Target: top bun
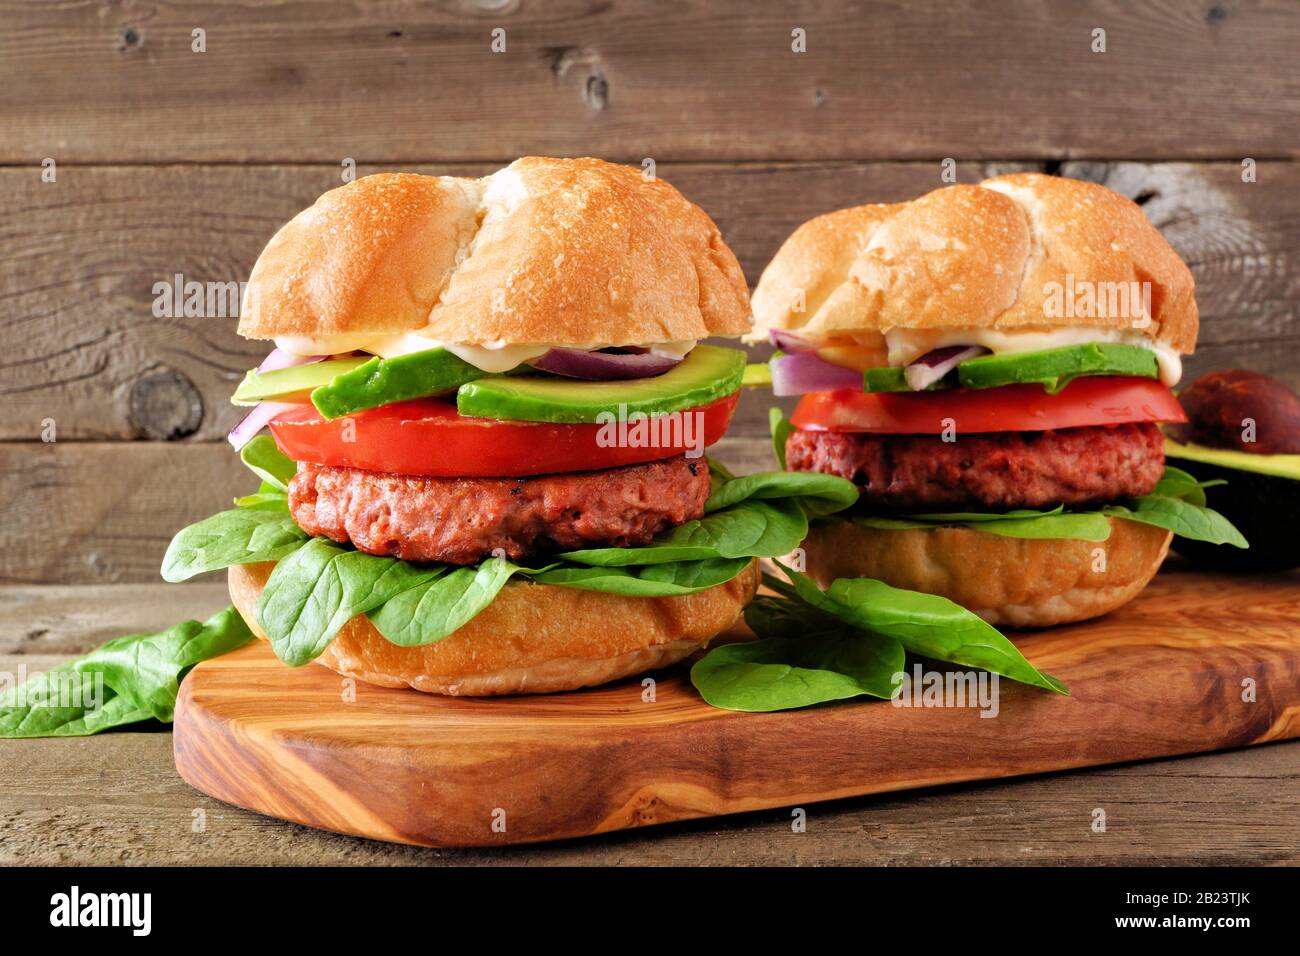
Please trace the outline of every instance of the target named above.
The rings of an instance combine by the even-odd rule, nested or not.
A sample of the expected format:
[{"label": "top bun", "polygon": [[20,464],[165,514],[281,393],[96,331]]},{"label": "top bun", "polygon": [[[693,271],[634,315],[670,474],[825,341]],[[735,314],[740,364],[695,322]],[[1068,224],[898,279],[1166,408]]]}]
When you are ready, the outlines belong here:
[{"label": "top bun", "polygon": [[748,291],[741,268],[710,217],[664,181],[645,179],[639,170],[594,159],[555,159],[527,157],[482,179],[386,173],[368,176],[327,192],[277,232],[259,258],[248,281],[238,331],[247,338],[414,332],[453,344],[559,344],[586,347],[646,344],[740,334],[750,329]]},{"label": "top bun", "polygon": [[[787,239],[760,279],[753,298],[756,341],[775,328],[819,340],[841,335],[897,329],[995,329],[1000,331],[1088,327],[1139,331],[1185,354],[1193,350],[1199,325],[1192,273],[1133,201],[1100,185],[1042,174],[1021,173],[997,177],[979,184],[945,186],[908,203],[866,205],[838,211],[807,221]],[[1059,293],[1067,302],[1086,280],[1097,291],[1113,288],[1099,283],[1150,283],[1150,316],[1145,315],[1140,294],[1124,315],[1107,314],[1111,309],[1094,308],[1076,316],[1048,309]]]}]

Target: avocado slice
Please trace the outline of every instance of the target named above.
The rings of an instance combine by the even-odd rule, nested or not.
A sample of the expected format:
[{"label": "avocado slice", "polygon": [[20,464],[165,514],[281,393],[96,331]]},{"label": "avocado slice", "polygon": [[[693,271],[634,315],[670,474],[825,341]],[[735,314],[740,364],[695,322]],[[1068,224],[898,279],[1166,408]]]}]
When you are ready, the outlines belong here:
[{"label": "avocado slice", "polygon": [[313,390],[332,381],[336,376],[349,371],[366,362],[366,357],[350,357],[323,361],[265,372],[249,370],[231,398],[232,405],[254,405],[263,400],[272,400],[284,402],[307,402]]},{"label": "avocado slice", "polygon": [[[1075,378],[1090,375],[1115,375],[1158,378],[1158,366],[1155,353],[1142,347],[1112,343],[1087,343],[1033,352],[982,356],[964,361],[956,369],[959,383],[966,388],[988,388],[1011,384],[1041,384],[1050,393],[1056,394]],[[902,368],[867,369],[864,375],[864,390],[869,392],[909,391]]]},{"label": "avocado slice", "polygon": [[[869,393],[906,392],[913,391],[906,380],[904,367],[889,367],[887,368],[872,368],[864,371],[864,390]],[[942,382],[936,382],[928,387],[925,391],[933,391],[948,387]]]},{"label": "avocado slice", "polygon": [[1049,393],[1057,393],[1076,377],[1095,375],[1114,375],[1158,378],[1157,360],[1154,351],[1137,346],[1109,343],[1088,343],[1034,352],[983,356],[967,360],[957,367],[960,383],[967,388],[985,388],[1011,384],[1042,384]]},{"label": "avocado slice", "polygon": [[698,345],[675,367],[656,377],[613,381],[587,381],[547,376],[489,376],[462,385],[457,394],[457,407],[461,415],[496,419],[569,423],[599,422],[601,413],[619,415],[621,407],[625,413],[663,414],[701,406],[738,390],[741,384],[746,363],[745,353],[737,349]]},{"label": "avocado slice", "polygon": [[387,359],[375,357],[319,386],[310,393],[311,402],[326,419],[333,419],[364,410],[397,402],[449,392],[468,382],[488,374],[441,347]]},{"label": "avocado slice", "polygon": [[1189,443],[1185,444],[1165,436],[1165,456],[1213,466],[1292,480],[1300,482],[1300,454],[1254,454],[1234,449],[1222,449]]}]

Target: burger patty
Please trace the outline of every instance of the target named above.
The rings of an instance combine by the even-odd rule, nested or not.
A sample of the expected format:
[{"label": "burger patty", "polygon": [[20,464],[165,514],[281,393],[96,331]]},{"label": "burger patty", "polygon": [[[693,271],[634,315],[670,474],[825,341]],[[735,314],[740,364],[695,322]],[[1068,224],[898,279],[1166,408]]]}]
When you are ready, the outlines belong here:
[{"label": "burger patty", "polygon": [[983,433],[961,436],[954,442],[943,442],[939,436],[794,431],[786,442],[787,463],[791,470],[825,472],[851,480],[860,487],[862,503],[888,510],[936,510],[1037,508],[1082,505],[1150,494],[1163,473],[1164,456],[1162,435],[1153,423],[1079,427],[1052,431]]},{"label": "burger patty", "polygon": [[289,486],[289,507],[296,523],[309,533],[351,543],[360,551],[408,560],[471,564],[495,553],[514,559],[551,552],[603,546],[632,547],[644,545],[661,532],[701,516],[711,488],[706,462],[681,457],[607,470],[518,478],[452,478],[398,475],[301,462]]}]

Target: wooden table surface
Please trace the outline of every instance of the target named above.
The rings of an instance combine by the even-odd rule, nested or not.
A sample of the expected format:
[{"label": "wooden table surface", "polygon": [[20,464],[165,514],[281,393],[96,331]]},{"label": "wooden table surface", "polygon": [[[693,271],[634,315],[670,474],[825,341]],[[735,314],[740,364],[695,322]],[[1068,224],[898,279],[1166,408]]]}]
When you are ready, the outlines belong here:
[{"label": "wooden table surface", "polygon": [[[1300,740],[1234,751],[998,782],[943,787],[807,806],[807,832],[792,832],[790,810],[779,810],[631,831],[579,841],[515,848],[432,850],[367,841],[290,824],[218,803],[192,789],[177,776],[172,761],[171,734],[160,726],[151,732],[120,731],[89,738],[0,741],[0,865],[17,864],[595,864],[1179,864],[1300,864]],[[83,587],[33,587],[0,589],[0,670],[43,669],[113,633],[156,628],[186,616],[201,617],[228,603],[222,584],[157,585]],[[1090,829],[1096,807],[1107,814],[1104,834]]]},{"label": "wooden table surface", "polygon": [[[526,154],[589,155],[640,165],[646,160],[715,218],[753,284],[785,236],[810,216],[860,202],[905,200],[942,185],[946,168],[962,183],[1021,168],[1098,181],[1136,200],[1193,269],[1203,324],[1188,374],[1229,366],[1253,367],[1300,387],[1300,191],[1300,6],[1290,0],[1055,0],[775,3],[630,0],[493,0],[261,3],[235,5],[12,3],[0,39],[0,557],[0,669],[46,664],[127,631],[157,629],[226,604],[219,585],[157,585],[160,554],[176,529],[225,506],[250,480],[222,438],[239,417],[227,396],[266,348],[235,336],[233,317],[158,314],[156,284],[240,282],[275,229],[348,173],[400,169],[474,177]],[[792,834],[781,812],[518,851],[440,853],[385,846],[303,830],[216,805],[188,789],[172,772],[168,734],[124,732],[84,740],[0,741],[0,862],[851,862],[1296,862],[1300,745],[855,801],[811,810],[807,834]],[[740,469],[766,465],[766,397],[746,395],[722,457]],[[1105,835],[1090,833],[1091,810],[1102,806],[1111,822]],[[207,811],[207,832],[191,833],[194,810]]]}]

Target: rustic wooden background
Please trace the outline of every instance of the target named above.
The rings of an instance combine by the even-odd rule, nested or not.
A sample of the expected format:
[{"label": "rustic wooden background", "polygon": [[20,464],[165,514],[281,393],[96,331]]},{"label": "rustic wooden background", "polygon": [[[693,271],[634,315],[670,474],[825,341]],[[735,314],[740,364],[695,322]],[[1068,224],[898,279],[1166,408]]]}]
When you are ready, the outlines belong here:
[{"label": "rustic wooden background", "polygon": [[[389,168],[478,176],[522,154],[593,155],[634,164],[653,157],[659,174],[713,214],[753,283],[783,238],[803,219],[848,204],[909,198],[940,185],[940,162],[955,159],[961,182],[1020,168],[1097,180],[1136,199],[1193,267],[1203,326],[1191,372],[1237,364],[1300,381],[1300,7],[1294,0],[956,0],[804,3],[461,0],[359,4],[331,0],[234,4],[7,0],[0,4],[0,492],[0,654],[70,654],[186,603],[185,592],[157,583],[158,560],[175,529],[227,504],[249,481],[222,438],[238,417],[226,401],[235,382],[266,350],[234,335],[234,319],[155,318],[153,285],[178,273],[198,282],[242,280],[275,228],[340,179],[349,158],[361,174]],[[721,456],[739,465],[766,463],[764,398],[750,394]],[[806,53],[792,53],[792,30],[806,31]],[[1255,160],[1257,182],[1242,181],[1244,159]],[[505,30],[506,52],[491,52],[495,29]],[[1105,30],[1106,52],[1092,52],[1094,29]],[[55,160],[56,182],[41,180],[44,160]],[[201,28],[207,52],[191,49]],[[52,421],[57,442],[40,440]]]}]

